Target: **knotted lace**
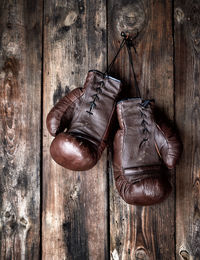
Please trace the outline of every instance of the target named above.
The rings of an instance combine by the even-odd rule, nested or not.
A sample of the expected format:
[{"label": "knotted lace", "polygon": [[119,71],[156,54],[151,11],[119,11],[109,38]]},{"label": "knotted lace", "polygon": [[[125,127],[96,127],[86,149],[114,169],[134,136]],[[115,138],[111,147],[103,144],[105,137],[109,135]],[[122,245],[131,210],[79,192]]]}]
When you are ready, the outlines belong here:
[{"label": "knotted lace", "polygon": [[140,111],[142,120],[141,124],[143,128],[142,130],[144,138],[143,136],[143,138],[141,142],[140,143],[139,148],[141,148],[143,144],[147,142],[149,139],[148,137],[150,132],[149,131],[147,127],[148,126],[148,122],[145,120],[146,116],[145,112],[144,114],[143,111],[143,110],[147,108],[152,100],[145,100],[141,103],[139,103],[139,104],[142,109]]},{"label": "knotted lace", "polygon": [[100,82],[100,86],[95,89],[96,90],[96,94],[92,95],[93,100],[89,102],[90,106],[89,110],[87,110],[85,111],[91,115],[93,115],[92,109],[93,111],[94,107],[95,109],[97,105],[96,103],[99,99],[99,95],[102,94],[103,90],[102,92],[102,88],[103,88],[105,84],[104,85],[104,81],[100,81],[99,84]]}]

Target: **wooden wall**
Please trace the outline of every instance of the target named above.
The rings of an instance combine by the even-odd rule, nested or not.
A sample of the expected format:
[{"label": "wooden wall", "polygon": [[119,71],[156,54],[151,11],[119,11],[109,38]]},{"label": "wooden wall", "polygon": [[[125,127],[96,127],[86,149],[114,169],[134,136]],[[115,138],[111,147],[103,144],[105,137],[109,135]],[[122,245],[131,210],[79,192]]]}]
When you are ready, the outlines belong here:
[{"label": "wooden wall", "polygon": [[[121,0],[117,1],[111,0],[43,0],[28,1],[16,0],[0,1],[0,174],[0,259],[5,260],[15,259],[74,260],[171,260],[175,259],[192,260],[200,260],[200,89],[200,2],[196,0]],[[170,172],[173,191],[168,199],[162,204],[149,207],[128,206],[119,196],[114,187],[111,150],[105,151],[100,161],[92,170],[85,172],[71,172],[57,165],[50,157],[49,148],[52,138],[47,131],[45,123],[47,113],[58,100],[72,89],[82,86],[89,69],[105,70],[107,64],[119,48],[121,31],[128,31],[133,34],[139,32],[134,44],[138,53],[133,53],[136,74],[142,94],[148,98],[155,98],[156,102],[169,118],[176,123],[182,139],[184,150],[176,170]],[[126,91],[133,95],[132,76],[125,48],[121,53],[111,74],[125,82]]]}]

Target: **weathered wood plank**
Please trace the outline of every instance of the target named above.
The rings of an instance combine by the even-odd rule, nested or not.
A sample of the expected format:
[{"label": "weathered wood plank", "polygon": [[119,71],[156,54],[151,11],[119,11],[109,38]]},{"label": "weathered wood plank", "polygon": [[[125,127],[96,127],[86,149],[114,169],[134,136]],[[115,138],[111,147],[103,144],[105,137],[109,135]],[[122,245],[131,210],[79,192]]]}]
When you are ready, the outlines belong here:
[{"label": "weathered wood plank", "polygon": [[106,59],[106,9],[106,3],[104,0],[56,1],[45,1],[44,52],[44,113],[43,172],[43,233],[42,237],[43,245],[43,259],[107,259],[107,198],[106,191],[107,187],[106,174],[106,152],[95,168],[87,172],[74,172],[66,170],[55,163],[50,156],[49,149],[52,139],[47,131],[45,123],[47,113],[58,100],[69,91],[77,87],[83,86],[86,76],[88,70],[95,68],[100,70],[105,69]]},{"label": "weathered wood plank", "polygon": [[40,155],[41,87],[41,57],[42,35],[41,31],[42,11],[42,1],[11,1],[0,1],[0,109],[0,193],[0,259],[39,259],[40,229]]},{"label": "weathered wood plank", "polygon": [[176,251],[177,255],[177,259],[200,259],[200,153],[199,149],[200,145],[200,136],[199,132],[200,126],[200,92],[199,88],[200,78],[200,49],[199,44],[200,36],[199,32],[200,22],[200,2],[195,0],[191,1],[187,1],[175,0],[174,12],[175,22],[174,26],[175,36],[175,80],[176,102],[176,119],[182,138],[184,150],[179,166],[177,167],[176,180],[177,185],[176,212],[176,236],[177,246]]},{"label": "weathered wood plank", "polygon": [[[172,119],[174,115],[173,88],[173,51],[172,28],[172,19],[171,15],[172,11],[171,1],[167,0],[163,1],[159,0],[153,1],[119,1],[109,0],[108,13],[109,22],[108,31],[109,35],[108,39],[109,45],[108,52],[110,61],[119,46],[120,35],[121,31],[127,31],[134,35],[138,30],[139,34],[135,43],[137,51],[137,55],[133,54],[136,73],[140,88],[144,98],[154,98],[158,106]],[[175,259],[174,250],[175,243],[174,238],[174,193],[162,204],[149,207],[138,207],[130,206],[124,203],[117,193],[114,184],[112,169],[110,166],[110,247],[111,259],[129,260],[138,259],[160,259],[164,260]],[[116,77],[120,77],[125,82],[127,95],[134,94],[133,87],[130,87],[133,80],[126,50],[124,50],[115,66],[113,73]]]}]

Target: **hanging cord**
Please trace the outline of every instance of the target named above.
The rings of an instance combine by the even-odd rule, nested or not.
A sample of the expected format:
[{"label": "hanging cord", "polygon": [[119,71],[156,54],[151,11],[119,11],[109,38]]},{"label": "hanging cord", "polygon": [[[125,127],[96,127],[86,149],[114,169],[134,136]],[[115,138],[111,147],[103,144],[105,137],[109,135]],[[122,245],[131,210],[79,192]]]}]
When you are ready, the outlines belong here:
[{"label": "hanging cord", "polygon": [[[134,79],[134,87],[135,85],[136,93],[137,97],[141,98],[141,95],[137,80],[134,68],[133,60],[131,51],[131,47],[133,47],[136,54],[136,50],[135,47],[132,42],[133,40],[133,38],[129,36],[130,35],[124,33],[123,31],[121,34],[125,39],[125,43],[127,48],[129,59],[129,60],[131,67]],[[138,32],[135,37],[134,38],[136,38],[138,34]]]},{"label": "hanging cord", "polygon": [[112,61],[108,67],[105,73],[103,74],[107,75],[109,74],[120,52],[124,46],[125,44],[128,52],[129,60],[131,67],[134,79],[134,85],[136,89],[136,95],[141,98],[141,95],[137,80],[136,75],[134,70],[133,57],[132,59],[131,47],[133,47],[136,54],[136,50],[132,42],[135,37],[136,38],[138,34],[138,32],[134,38],[130,37],[129,35],[123,32],[121,32],[121,37],[122,35],[123,39],[117,52]]},{"label": "hanging cord", "polygon": [[120,52],[124,46],[125,44],[126,40],[125,37],[122,41],[118,50],[112,61],[108,67],[105,73],[106,75],[109,74],[118,56]]}]

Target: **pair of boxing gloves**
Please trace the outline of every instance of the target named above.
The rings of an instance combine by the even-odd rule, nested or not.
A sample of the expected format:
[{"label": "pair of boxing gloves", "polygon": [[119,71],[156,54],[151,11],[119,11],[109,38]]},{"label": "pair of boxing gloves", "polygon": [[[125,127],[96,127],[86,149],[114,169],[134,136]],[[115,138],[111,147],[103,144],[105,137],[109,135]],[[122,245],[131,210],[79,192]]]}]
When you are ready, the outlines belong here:
[{"label": "pair of boxing gloves", "polygon": [[122,85],[120,81],[95,70],[89,71],[83,88],[77,88],[70,92],[63,98],[52,108],[47,117],[47,128],[51,135],[55,137],[50,146],[50,152],[53,159],[60,165],[68,169],[78,171],[85,171],[91,169],[97,162],[108,143],[109,139],[113,133],[113,128],[116,115],[118,120],[119,126],[114,138],[113,149],[113,161],[114,175],[116,187],[120,195],[128,204],[139,205],[150,205],[161,202],[167,197],[171,190],[171,186],[166,173],[166,167],[170,169],[174,168],[181,153],[182,145],[175,131],[163,120],[163,116],[157,116],[154,101],[150,100],[143,100],[140,98],[132,98],[119,101]]}]

